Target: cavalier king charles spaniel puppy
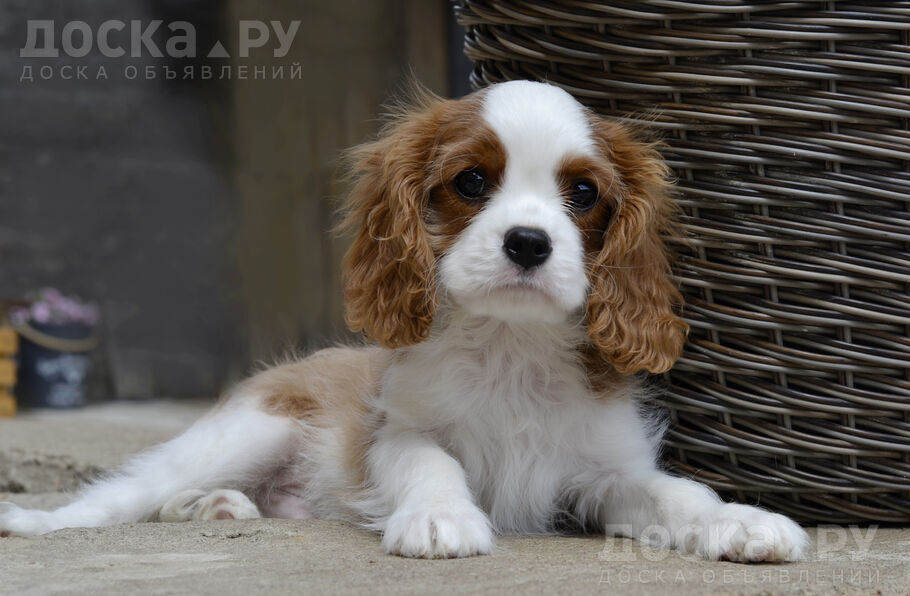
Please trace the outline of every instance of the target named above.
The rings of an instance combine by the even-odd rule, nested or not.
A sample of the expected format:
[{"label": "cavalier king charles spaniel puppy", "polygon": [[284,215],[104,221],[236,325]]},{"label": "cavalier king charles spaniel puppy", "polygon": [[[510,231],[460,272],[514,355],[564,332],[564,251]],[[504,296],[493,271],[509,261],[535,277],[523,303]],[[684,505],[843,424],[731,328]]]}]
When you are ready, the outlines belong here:
[{"label": "cavalier king charles spaniel puppy", "polygon": [[4,504],[0,511],[0,535],[35,535],[67,527],[101,526],[126,522],[309,517],[346,520],[380,532],[384,551],[409,557],[459,557],[492,553],[497,534],[545,534],[573,527],[633,537],[707,558],[740,561],[787,561],[802,558],[809,542],[806,533],[789,518],[753,507],[722,502],[707,486],[663,472],[657,461],[662,423],[643,409],[646,373],[667,372],[680,355],[689,328],[677,315],[682,297],[668,276],[670,265],[663,237],[672,227],[674,207],[668,196],[667,170],[656,151],[620,124],[600,118],[556,86],[518,80],[497,84],[456,101],[425,96],[393,117],[376,140],[353,150],[354,187],[348,199],[345,224],[356,235],[344,261],[347,321],[354,330],[362,331],[378,346],[333,348],[264,371],[237,386],[217,407],[180,436],[133,459],[118,472],[85,488],[76,502],[47,513]]}]

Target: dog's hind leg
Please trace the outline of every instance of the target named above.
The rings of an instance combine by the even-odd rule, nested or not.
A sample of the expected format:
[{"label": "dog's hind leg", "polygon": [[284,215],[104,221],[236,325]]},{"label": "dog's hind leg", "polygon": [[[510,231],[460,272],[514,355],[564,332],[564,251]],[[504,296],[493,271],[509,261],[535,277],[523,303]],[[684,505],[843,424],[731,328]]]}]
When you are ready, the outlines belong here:
[{"label": "dog's hind leg", "polygon": [[[137,456],[112,475],[87,486],[73,503],[52,511],[25,510],[8,503],[0,504],[0,536],[18,535],[23,536],[36,535],[67,527],[93,527],[158,519],[162,509],[186,491],[199,490],[205,495],[219,489],[232,489],[224,492],[246,491],[250,495],[296,453],[299,426],[293,419],[269,415],[258,409],[254,401],[232,400],[200,420],[184,433],[172,440]],[[256,508],[250,501],[236,498],[243,517],[255,517],[248,507]]]}]

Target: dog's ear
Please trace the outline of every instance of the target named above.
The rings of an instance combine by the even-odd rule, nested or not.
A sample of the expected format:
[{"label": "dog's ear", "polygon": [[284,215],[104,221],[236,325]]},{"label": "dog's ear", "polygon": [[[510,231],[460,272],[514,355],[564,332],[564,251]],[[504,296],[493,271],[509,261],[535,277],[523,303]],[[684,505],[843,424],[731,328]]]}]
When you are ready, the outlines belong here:
[{"label": "dog's ear", "polygon": [[669,370],[680,356],[689,328],[676,314],[682,303],[681,294],[669,277],[670,263],[663,236],[672,232],[676,207],[669,197],[668,169],[653,146],[637,140],[630,130],[615,123],[593,117],[596,138],[601,151],[613,166],[621,182],[612,219],[605,231],[601,249],[589,262],[590,291],[587,308],[587,329],[590,340],[619,372],[629,374],[644,370],[659,373]]},{"label": "dog's ear", "polygon": [[404,109],[384,127],[378,140],[354,148],[350,154],[352,176],[355,183],[346,203],[346,217],[342,227],[355,231],[355,237],[344,259],[343,272],[347,324],[355,331],[362,331],[371,339],[388,348],[397,348],[418,343],[428,336],[437,301],[435,290],[435,261],[425,226],[424,217],[428,199],[425,178],[436,135],[435,111],[442,99],[425,96],[419,99],[420,107]]}]

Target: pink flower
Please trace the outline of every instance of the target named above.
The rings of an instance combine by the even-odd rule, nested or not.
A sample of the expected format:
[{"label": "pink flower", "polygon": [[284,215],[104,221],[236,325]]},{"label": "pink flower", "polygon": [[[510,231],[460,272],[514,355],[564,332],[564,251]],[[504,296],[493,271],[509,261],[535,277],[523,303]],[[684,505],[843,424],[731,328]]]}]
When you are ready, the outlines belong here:
[{"label": "pink flower", "polygon": [[82,314],[82,308],[80,304],[68,298],[64,298],[54,306],[56,306],[58,322],[75,321],[80,321]]},{"label": "pink flower", "polygon": [[38,302],[33,304],[31,310],[31,316],[36,322],[44,324],[51,322],[52,314],[49,305],[43,302]]},{"label": "pink flower", "polygon": [[24,323],[30,320],[43,324],[64,324],[76,323],[94,327],[98,324],[100,317],[97,305],[90,302],[84,302],[76,296],[66,296],[54,288],[43,288],[39,292],[28,294],[31,301],[31,308],[10,309],[10,320],[19,323]]}]

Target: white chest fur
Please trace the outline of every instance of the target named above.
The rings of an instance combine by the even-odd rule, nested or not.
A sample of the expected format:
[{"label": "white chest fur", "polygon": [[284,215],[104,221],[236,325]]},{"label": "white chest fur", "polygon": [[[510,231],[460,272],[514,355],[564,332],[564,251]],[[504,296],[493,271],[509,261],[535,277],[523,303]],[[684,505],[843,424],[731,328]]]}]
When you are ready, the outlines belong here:
[{"label": "white chest fur", "polygon": [[503,322],[457,316],[430,340],[403,352],[384,378],[380,403],[390,424],[431,433],[436,442],[461,463],[475,499],[499,531],[509,533],[537,533],[547,531],[556,514],[575,500],[572,489],[586,476],[604,471],[604,467],[620,469],[629,447],[646,457],[653,457],[653,449],[632,398],[636,383],[616,387],[613,395],[594,395],[576,355],[576,347],[584,340],[580,329],[566,325],[511,326]]}]

